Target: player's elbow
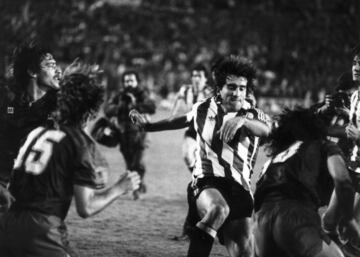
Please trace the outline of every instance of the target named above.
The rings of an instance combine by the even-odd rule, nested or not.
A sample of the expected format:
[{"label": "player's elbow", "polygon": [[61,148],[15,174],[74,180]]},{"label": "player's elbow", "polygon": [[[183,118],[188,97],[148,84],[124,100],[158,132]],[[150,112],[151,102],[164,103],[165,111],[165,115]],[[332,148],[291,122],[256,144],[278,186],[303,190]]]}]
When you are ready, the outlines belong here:
[{"label": "player's elbow", "polygon": [[93,215],[93,213],[94,213],[90,207],[91,206],[87,206],[83,205],[85,206],[77,206],[77,212],[80,217],[85,219]]},{"label": "player's elbow", "polygon": [[91,216],[91,213],[85,209],[78,209],[77,212],[80,217],[84,219],[85,219]]}]

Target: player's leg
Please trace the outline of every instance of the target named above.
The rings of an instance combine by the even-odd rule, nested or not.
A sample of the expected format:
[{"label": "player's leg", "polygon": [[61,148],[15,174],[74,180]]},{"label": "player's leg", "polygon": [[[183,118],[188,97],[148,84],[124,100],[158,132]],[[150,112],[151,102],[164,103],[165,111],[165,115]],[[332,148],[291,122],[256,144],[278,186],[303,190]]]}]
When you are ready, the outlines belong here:
[{"label": "player's leg", "polygon": [[254,248],[253,242],[252,225],[252,221],[250,217],[246,218],[229,221],[224,226],[224,243],[229,253],[230,257],[249,257],[253,256],[253,246]]},{"label": "player's leg", "polygon": [[322,226],[325,232],[329,235],[331,239],[337,243],[340,243],[338,236],[338,227],[341,221],[341,217],[342,217],[341,211],[339,207],[339,204],[335,191],[333,191],[330,201],[326,210],[322,216]]},{"label": "player's leg", "polygon": [[230,211],[226,201],[218,189],[214,188],[204,188],[200,193],[196,201],[197,210],[201,220],[197,223],[195,227],[191,233],[190,240],[190,244],[188,252],[188,257],[205,257],[209,256],[212,246],[218,230],[223,224],[229,214]]}]

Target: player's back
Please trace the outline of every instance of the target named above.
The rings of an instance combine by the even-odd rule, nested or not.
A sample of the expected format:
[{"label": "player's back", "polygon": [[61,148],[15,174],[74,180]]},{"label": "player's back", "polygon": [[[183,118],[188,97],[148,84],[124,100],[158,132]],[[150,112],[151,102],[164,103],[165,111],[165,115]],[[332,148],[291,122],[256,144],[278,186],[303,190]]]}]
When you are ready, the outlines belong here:
[{"label": "player's back", "polygon": [[330,198],[333,187],[333,182],[327,168],[327,157],[334,154],[342,154],[338,146],[332,142],[320,140],[307,142],[297,141],[288,148],[278,154],[264,165],[264,169],[258,182],[255,193],[255,210],[259,209],[261,204],[265,201],[269,201],[285,199],[293,199],[308,203],[316,207],[326,204]]},{"label": "player's back", "polygon": [[87,185],[97,187],[93,177],[95,173],[90,172],[95,169],[94,156],[95,143],[79,128],[75,128],[63,127],[59,130],[50,129],[43,127],[38,127],[29,134],[24,144],[20,149],[18,156],[15,162],[13,173],[10,184],[10,191],[16,200],[11,209],[26,209],[38,211],[43,213],[57,216],[64,219],[68,211],[73,194],[73,184]]}]

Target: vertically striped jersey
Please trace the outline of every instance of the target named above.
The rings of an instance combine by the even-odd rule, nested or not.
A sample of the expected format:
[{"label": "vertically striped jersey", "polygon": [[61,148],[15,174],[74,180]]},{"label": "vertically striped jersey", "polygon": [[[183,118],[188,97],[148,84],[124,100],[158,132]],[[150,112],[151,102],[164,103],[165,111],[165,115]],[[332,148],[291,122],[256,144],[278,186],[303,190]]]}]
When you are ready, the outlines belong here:
[{"label": "vertically striped jersey", "polygon": [[246,190],[250,191],[250,180],[252,173],[258,150],[259,142],[259,138],[250,134],[246,128],[240,128],[233,140],[227,143],[221,140],[219,131],[223,123],[229,119],[238,116],[243,116],[249,119],[256,119],[269,125],[269,118],[260,110],[255,108],[243,109],[237,112],[224,113],[220,104],[216,102],[215,96],[203,102],[195,104],[191,112],[188,113],[188,120],[192,122],[197,134],[197,141],[199,149],[197,153],[195,167],[193,173],[193,179],[200,178],[207,176],[225,177],[234,180],[243,186]]},{"label": "vertically striped jersey", "polygon": [[[350,123],[352,124],[359,129],[360,129],[360,107],[359,90],[355,91],[351,97],[350,111],[349,118]],[[350,168],[354,171],[358,173],[360,173],[360,147],[359,142],[355,142],[354,146],[351,153],[350,160]]]}]

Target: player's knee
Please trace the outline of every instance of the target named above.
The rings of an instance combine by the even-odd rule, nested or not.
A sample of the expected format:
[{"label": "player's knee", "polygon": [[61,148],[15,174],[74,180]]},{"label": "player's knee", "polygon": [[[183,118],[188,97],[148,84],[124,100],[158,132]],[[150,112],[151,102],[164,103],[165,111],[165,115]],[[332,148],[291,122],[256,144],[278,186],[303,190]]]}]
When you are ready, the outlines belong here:
[{"label": "player's knee", "polygon": [[229,215],[230,211],[230,210],[229,206],[226,205],[212,204],[207,211],[207,215],[206,216],[210,217],[215,220],[218,222],[216,223],[223,223]]}]

